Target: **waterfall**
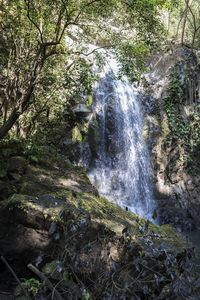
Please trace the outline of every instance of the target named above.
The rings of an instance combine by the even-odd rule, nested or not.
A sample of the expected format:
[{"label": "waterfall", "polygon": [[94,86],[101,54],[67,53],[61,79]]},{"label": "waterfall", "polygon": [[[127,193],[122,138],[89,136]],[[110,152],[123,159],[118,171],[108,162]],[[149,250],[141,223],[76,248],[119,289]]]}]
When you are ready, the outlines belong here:
[{"label": "waterfall", "polygon": [[132,87],[127,78],[120,80],[115,79],[116,69],[108,68],[96,87],[93,108],[93,121],[96,125],[96,131],[94,139],[96,139],[96,152],[94,156],[94,145],[93,148],[93,157],[91,166],[89,172],[90,179],[97,188],[101,197],[105,197],[114,203],[125,209],[126,207],[131,211],[146,219],[152,220],[153,212],[155,208],[155,202],[152,195],[151,186],[151,176],[150,157],[148,148],[143,138],[143,115],[140,102],[137,95],[137,89]]}]

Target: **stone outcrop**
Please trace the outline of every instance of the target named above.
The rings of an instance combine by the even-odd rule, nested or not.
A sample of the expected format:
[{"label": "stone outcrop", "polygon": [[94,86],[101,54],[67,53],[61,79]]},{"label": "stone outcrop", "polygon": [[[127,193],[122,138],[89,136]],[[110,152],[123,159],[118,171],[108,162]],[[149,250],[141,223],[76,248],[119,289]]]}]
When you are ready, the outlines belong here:
[{"label": "stone outcrop", "polygon": [[[62,299],[77,299],[89,297],[100,299],[119,299],[123,297],[129,298],[133,296],[139,299],[164,299],[163,297],[173,298],[175,287],[183,288],[188,295],[196,295],[198,288],[195,278],[193,281],[192,290],[187,288],[187,280],[191,266],[188,259],[193,255],[192,246],[169,225],[157,226],[142,219],[138,216],[116,206],[105,199],[95,196],[96,192],[89,182],[83,170],[52,156],[52,160],[42,165],[28,166],[23,178],[26,184],[22,186],[21,194],[14,194],[8,199],[0,202],[0,253],[7,261],[14,270],[19,278],[25,278],[26,285],[31,278],[42,280],[30,268],[30,264],[50,280]],[[19,299],[23,299],[22,293],[4,263],[0,261],[0,280],[0,293],[7,288]],[[44,288],[38,286],[35,291],[29,290],[34,299],[51,296],[55,291]],[[180,273],[183,278],[180,282]]]},{"label": "stone outcrop", "polygon": [[[147,226],[145,221],[132,214],[114,206],[105,199],[98,198],[91,194],[63,190],[54,194],[35,197],[26,195],[13,195],[9,200],[1,202],[0,209],[0,219],[1,253],[20,277],[35,277],[28,270],[27,265],[32,264],[47,276],[49,280],[55,283],[57,289],[66,300],[71,293],[71,299],[77,299],[84,295],[84,290],[94,297],[107,299],[111,294],[114,300],[125,295],[129,297],[134,294],[143,299],[149,299],[161,295],[167,281],[172,284],[167,294],[172,294],[172,289],[185,263],[179,264],[168,270],[167,261],[173,259],[183,261],[193,253],[186,241],[175,233],[174,229],[168,225],[156,226],[151,223]],[[1,278],[7,278],[9,284],[13,284],[5,265],[1,270]],[[174,281],[170,279],[168,272],[175,275]],[[142,282],[148,278],[149,283],[144,286]],[[132,279],[136,277],[136,282]],[[46,290],[46,295],[50,294]]]},{"label": "stone outcrop", "polygon": [[[147,137],[152,149],[152,167],[155,186],[155,197],[159,200],[161,222],[166,223],[170,223],[183,230],[189,230],[200,227],[200,222],[198,216],[200,212],[200,193],[198,169],[199,153],[197,147],[192,154],[190,144],[193,143],[191,131],[193,130],[190,120],[191,116],[198,106],[199,100],[200,82],[199,67],[196,55],[186,48],[175,47],[171,54],[164,52],[160,53],[152,57],[149,62],[149,71],[143,78],[141,91],[144,96],[144,105],[147,109],[148,137]],[[174,124],[172,119],[166,111],[165,103],[166,99],[173,104],[175,108],[174,115]],[[180,121],[180,129],[177,137],[177,133],[173,127],[176,128],[176,115],[182,116],[183,121]],[[197,170],[191,171],[190,164],[190,159]],[[198,128],[199,124],[193,126]]]}]

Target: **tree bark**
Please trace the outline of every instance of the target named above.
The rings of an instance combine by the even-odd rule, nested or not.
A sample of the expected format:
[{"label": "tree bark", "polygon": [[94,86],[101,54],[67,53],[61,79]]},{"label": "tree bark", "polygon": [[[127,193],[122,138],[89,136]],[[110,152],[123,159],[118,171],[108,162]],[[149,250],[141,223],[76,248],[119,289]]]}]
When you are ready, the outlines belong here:
[{"label": "tree bark", "polygon": [[185,14],[184,18],[182,31],[181,42],[181,46],[183,46],[184,42],[185,29],[186,25],[187,18],[187,14],[189,6],[189,0],[185,0],[186,7],[185,10]]},{"label": "tree bark", "polygon": [[32,79],[31,82],[30,86],[26,94],[23,99],[22,103],[21,108],[14,108],[6,121],[0,128],[0,139],[4,138],[8,133],[9,131],[13,126],[19,118],[22,113],[27,109],[30,103],[31,97],[35,86],[34,82],[36,81]]},{"label": "tree bark", "polygon": [[4,138],[7,134],[8,132],[12,127],[18,119],[20,115],[20,113],[14,108],[8,119],[2,126],[0,129],[0,139]]}]

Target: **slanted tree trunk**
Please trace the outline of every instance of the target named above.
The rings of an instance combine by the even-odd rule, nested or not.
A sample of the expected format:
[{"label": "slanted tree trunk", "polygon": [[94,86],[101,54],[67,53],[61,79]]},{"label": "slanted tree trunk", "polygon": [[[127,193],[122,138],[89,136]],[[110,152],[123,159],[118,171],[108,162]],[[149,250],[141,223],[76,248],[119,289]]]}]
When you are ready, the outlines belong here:
[{"label": "slanted tree trunk", "polygon": [[197,24],[197,17],[196,17],[194,12],[190,6],[188,6],[190,13],[192,17],[193,22],[192,26],[193,24],[193,29],[192,44],[192,51],[194,50],[194,46],[196,35],[200,28],[200,24],[198,27]]},{"label": "slanted tree trunk", "polygon": [[18,119],[20,115],[20,113],[14,108],[7,121],[1,126],[0,131],[0,139],[4,138],[7,134],[8,132],[13,126]]},{"label": "slanted tree trunk", "polygon": [[[8,133],[9,131],[13,126],[19,118],[22,113],[26,111],[29,106],[31,101],[31,97],[33,93],[35,85],[35,79],[37,78],[32,78],[30,85],[27,92],[21,101],[21,103],[23,104],[19,105],[13,109],[8,118],[0,128],[0,139],[4,138]],[[36,75],[35,77],[37,77]]]},{"label": "slanted tree trunk", "polygon": [[41,45],[36,56],[35,61],[33,68],[31,72],[29,83],[26,90],[25,89],[21,96],[21,93],[17,93],[17,91],[15,91],[15,95],[16,95],[20,94],[19,99],[15,99],[16,105],[11,112],[9,116],[2,126],[0,128],[0,139],[4,138],[8,133],[9,131],[17,121],[22,114],[28,109],[31,103],[31,99],[38,80],[43,68],[45,62],[48,57],[54,54],[54,52],[53,51],[46,55],[43,47],[43,45]]},{"label": "slanted tree trunk", "polygon": [[186,7],[185,10],[183,24],[182,30],[181,41],[181,46],[185,45],[184,44],[185,29],[186,27],[187,17],[189,5],[189,0],[185,0]]}]

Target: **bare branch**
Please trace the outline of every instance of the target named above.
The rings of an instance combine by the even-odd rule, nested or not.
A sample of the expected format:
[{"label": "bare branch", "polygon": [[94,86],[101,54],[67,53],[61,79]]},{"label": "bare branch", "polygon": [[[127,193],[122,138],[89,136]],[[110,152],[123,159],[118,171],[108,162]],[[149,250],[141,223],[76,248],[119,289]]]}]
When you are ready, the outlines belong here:
[{"label": "bare branch", "polygon": [[21,283],[13,269],[11,267],[3,256],[1,256],[1,259],[7,267],[12,274],[15,279],[23,291],[26,297],[31,300],[32,299],[25,289],[24,288]]},{"label": "bare branch", "polygon": [[55,29],[55,37],[56,41],[58,40],[60,29],[62,19],[64,12],[64,8],[63,10],[64,6],[65,5],[63,5],[60,10],[59,12],[57,21]]},{"label": "bare branch", "polygon": [[64,300],[64,299],[60,294],[55,288],[53,285],[45,275],[41,272],[34,266],[31,264],[29,264],[28,267],[31,271],[35,273],[41,280],[45,282],[49,289],[55,294],[55,298],[59,300]]},{"label": "bare branch", "polygon": [[88,56],[101,49],[106,49],[106,48],[108,49],[112,47],[114,47],[114,45],[110,45],[108,46],[104,46],[98,47],[87,53],[86,53],[79,51],[72,51],[60,52],[62,51],[58,52],[53,50],[53,51],[46,55],[46,57],[49,57],[55,55],[82,55],[87,57]]},{"label": "bare branch", "polygon": [[39,27],[35,21],[34,23],[34,21],[30,16],[30,0],[24,0],[25,3],[27,7],[27,16],[30,22],[35,26],[38,31],[40,35],[41,41],[43,44],[43,36],[41,31],[40,26]]}]

